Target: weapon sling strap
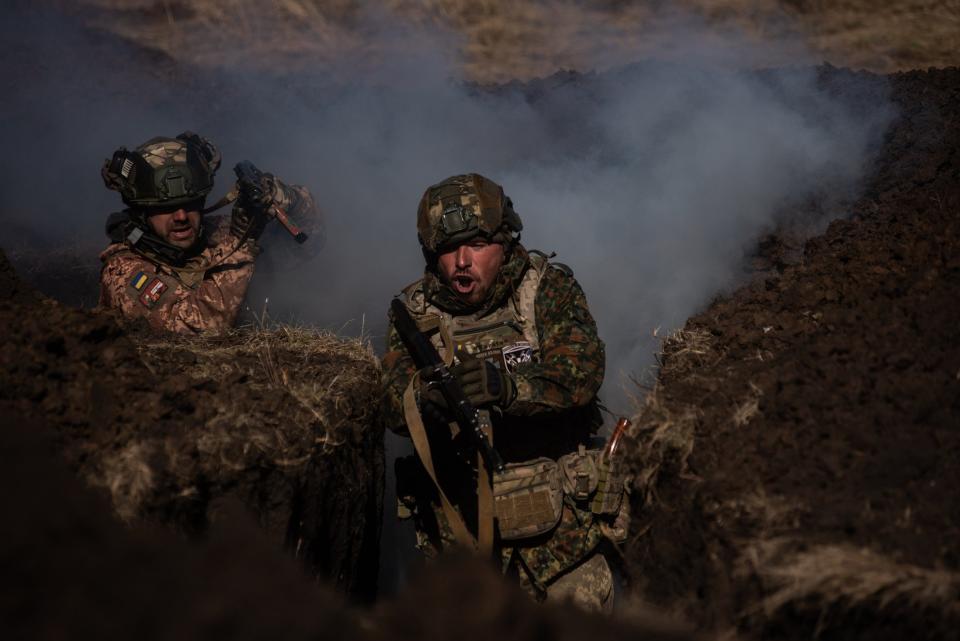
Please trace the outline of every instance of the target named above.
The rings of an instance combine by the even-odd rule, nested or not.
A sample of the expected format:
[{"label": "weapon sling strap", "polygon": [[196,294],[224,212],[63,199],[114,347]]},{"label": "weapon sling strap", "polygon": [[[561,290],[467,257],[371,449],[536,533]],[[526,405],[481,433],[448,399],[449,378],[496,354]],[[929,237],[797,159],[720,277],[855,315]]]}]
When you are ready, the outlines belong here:
[{"label": "weapon sling strap", "polygon": [[[477,455],[478,485],[477,491],[478,501],[478,532],[476,544],[476,548],[479,554],[488,558],[492,552],[494,533],[494,502],[492,486],[492,479],[479,451]],[[456,344],[450,333],[448,324],[441,321],[439,328],[441,339],[445,347],[444,362],[447,367],[452,366],[456,350]],[[479,409],[484,418],[482,429],[489,442],[493,445],[493,437],[488,411]],[[459,427],[456,423],[450,423],[451,434],[455,436]]]},{"label": "weapon sling strap", "polygon": [[478,534],[476,538],[470,533],[461,515],[452,504],[438,481],[425,428],[416,399],[415,391],[419,384],[419,375],[415,373],[403,394],[403,406],[406,423],[416,452],[439,494],[442,509],[458,544],[473,550],[485,557],[492,555],[494,510],[492,488],[490,474],[478,452]]}]

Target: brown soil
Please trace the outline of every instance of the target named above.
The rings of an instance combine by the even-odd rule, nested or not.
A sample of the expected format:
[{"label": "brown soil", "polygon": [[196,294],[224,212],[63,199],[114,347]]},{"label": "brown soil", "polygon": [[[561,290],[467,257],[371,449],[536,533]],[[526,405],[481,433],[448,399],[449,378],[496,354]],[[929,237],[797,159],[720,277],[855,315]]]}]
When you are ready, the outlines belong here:
[{"label": "brown soil", "polygon": [[116,520],[104,495],[83,487],[60,458],[51,456],[51,439],[59,432],[36,420],[0,411],[0,484],[0,510],[5,524],[0,530],[0,565],[4,589],[0,602],[0,635],[7,639],[233,639],[318,639],[319,621],[330,638],[356,639],[357,617],[345,609],[342,597],[325,587],[314,586],[241,509],[233,508],[202,542],[190,543],[162,530],[126,526]]},{"label": "brown soil", "polygon": [[374,356],[360,342],[344,342],[325,334],[287,328],[234,333],[214,338],[146,337],[135,328],[122,328],[111,315],[68,308],[34,293],[17,279],[5,258],[0,257],[0,323],[4,325],[6,344],[0,355],[0,408],[49,423],[57,433],[57,445],[73,469],[91,484],[107,489],[119,514],[129,520],[169,523],[190,535],[201,535],[218,516],[225,501],[237,499],[250,510],[271,538],[297,557],[310,575],[324,577],[349,594],[368,599],[375,592],[384,471],[383,438],[378,419],[379,369]]},{"label": "brown soil", "polygon": [[[960,166],[960,70],[893,75],[891,89],[902,114],[886,139],[866,194],[852,209],[852,216],[805,245],[782,235],[762,242],[755,283],[711,305],[665,344],[659,385],[636,421],[634,464],[638,473],[634,538],[625,550],[634,592],[648,602],[682,613],[704,629],[734,629],[746,638],[956,638],[957,622],[960,447],[960,337],[958,333]],[[309,586],[275,550],[286,546],[309,575],[325,577],[353,596],[371,596],[382,477],[382,441],[371,413],[376,364],[362,350],[314,361],[308,377],[297,378],[303,335],[231,335],[206,344],[148,338],[102,315],[67,308],[34,294],[0,258],[0,320],[6,331],[0,358],[1,445],[3,492],[2,564],[10,593],[0,600],[7,637],[63,637],[63,630],[88,629],[99,638],[236,636],[423,638],[475,637],[536,638],[684,636],[649,623],[628,630],[566,612],[538,609],[473,565],[438,568],[374,614],[345,615],[339,598]],[[32,439],[46,429],[71,470],[108,491],[112,506],[71,481]],[[332,386],[343,364],[356,373],[348,393],[305,407],[299,401],[311,380]],[[538,96],[565,82],[588,86],[587,76],[560,74],[524,89]],[[851,72],[822,68],[823,84],[839,91]],[[68,282],[54,265],[30,278],[58,286]],[[206,542],[190,546],[154,523],[168,523]],[[232,506],[239,502],[260,524],[251,528]],[[124,529],[109,516],[118,509],[135,525]],[[861,110],[871,108],[870,92],[854,97]]]},{"label": "brown soil", "polygon": [[0,410],[0,504],[5,526],[0,529],[0,565],[4,590],[0,602],[0,637],[8,639],[83,639],[110,640],[279,639],[292,641],[327,638],[348,641],[433,641],[481,639],[571,641],[598,634],[609,640],[693,641],[695,637],[679,624],[637,610],[629,620],[616,621],[580,615],[568,609],[536,606],[515,586],[509,586],[489,567],[457,558],[422,573],[400,599],[371,612],[349,607],[341,595],[308,579],[237,503],[230,504],[202,541],[187,541],[161,529],[125,525],[116,520],[106,496],[81,485],[59,455],[52,454],[62,429]]},{"label": "brown soil", "polygon": [[[797,265],[773,256],[763,276],[689,320],[683,331],[665,341],[658,384],[639,417],[632,460],[638,474],[636,537],[627,548],[634,585],[649,601],[684,612],[705,627],[736,627],[746,638],[821,639],[956,638],[960,614],[960,493],[960,309],[960,68],[893,75],[889,80],[901,115],[887,135],[873,179],[848,220],[833,222],[825,234],[808,242]],[[776,253],[783,247],[773,242],[766,248]]]}]

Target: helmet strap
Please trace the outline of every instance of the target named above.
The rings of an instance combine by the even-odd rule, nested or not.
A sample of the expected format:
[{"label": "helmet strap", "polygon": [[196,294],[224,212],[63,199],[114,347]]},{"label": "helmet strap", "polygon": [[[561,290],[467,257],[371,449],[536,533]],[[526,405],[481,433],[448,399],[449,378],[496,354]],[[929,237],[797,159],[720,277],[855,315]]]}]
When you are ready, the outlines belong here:
[{"label": "helmet strap", "polygon": [[196,241],[190,248],[185,249],[168,243],[155,234],[146,219],[143,213],[132,210],[127,210],[129,221],[122,230],[123,237],[122,241],[139,253],[148,253],[173,266],[182,266],[187,259],[197,254],[204,237],[204,230],[202,218]]}]

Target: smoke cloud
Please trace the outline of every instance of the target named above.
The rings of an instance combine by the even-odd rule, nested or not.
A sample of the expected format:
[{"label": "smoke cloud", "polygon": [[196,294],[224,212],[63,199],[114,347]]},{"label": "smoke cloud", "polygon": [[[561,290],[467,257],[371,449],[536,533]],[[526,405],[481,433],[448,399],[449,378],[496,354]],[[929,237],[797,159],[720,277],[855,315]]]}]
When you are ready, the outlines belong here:
[{"label": "smoke cloud", "polygon": [[[614,412],[629,413],[629,376],[641,376],[653,362],[655,328],[663,336],[721,292],[740,282],[745,251],[811,198],[819,202],[820,219],[805,221],[813,225],[844,215],[843,203],[854,196],[892,111],[879,103],[868,114],[817,88],[815,70],[807,68],[764,74],[740,72],[726,64],[748,65],[750,48],[734,46],[715,56],[698,46],[694,63],[644,63],[599,75],[562,74],[543,81],[488,90],[460,82],[450,37],[416,36],[420,48],[351,75],[349,60],[335,69],[292,74],[234,67],[201,71],[177,67],[164,58],[85,30],[68,17],[23,8],[3,25],[3,75],[7,97],[0,109],[5,150],[1,161],[6,184],[0,195],[5,245],[101,244],[105,216],[120,207],[118,195],[102,188],[98,166],[120,145],[132,147],[150,137],[194,129],[218,143],[225,160],[214,197],[226,191],[232,164],[242,159],[311,189],[328,216],[328,245],[319,256],[288,273],[259,272],[249,299],[257,311],[268,297],[272,316],[353,334],[366,330],[380,348],[389,298],[423,273],[414,220],[418,199],[426,186],[452,174],[479,171],[502,184],[524,222],[523,244],[557,254],[582,284],[608,349],[608,374],[603,397]],[[266,252],[297,252],[293,242],[268,247]],[[692,43],[701,42],[688,24],[682,36]]]}]

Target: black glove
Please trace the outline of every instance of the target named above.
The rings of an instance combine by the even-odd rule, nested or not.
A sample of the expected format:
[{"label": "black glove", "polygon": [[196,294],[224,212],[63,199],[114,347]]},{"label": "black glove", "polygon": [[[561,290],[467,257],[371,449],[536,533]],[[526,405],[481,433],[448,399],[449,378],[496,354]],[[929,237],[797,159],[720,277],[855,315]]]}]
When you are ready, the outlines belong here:
[{"label": "black glove", "polygon": [[490,361],[470,357],[464,359],[450,370],[458,380],[464,393],[475,407],[483,407],[494,405],[504,409],[510,405],[516,396],[516,389],[514,381],[508,374],[504,373]]},{"label": "black glove", "polygon": [[433,422],[445,424],[450,420],[447,416],[448,406],[444,397],[440,390],[437,386],[431,384],[428,379],[434,368],[432,366],[424,368],[420,372],[418,401],[421,411],[425,417],[429,417]]},{"label": "black glove", "polygon": [[281,190],[280,182],[270,174],[263,173],[259,177],[259,184],[251,185],[238,182],[238,196],[232,212],[230,230],[234,237],[257,240],[263,232],[267,224],[275,215],[273,207]]},{"label": "black glove", "polygon": [[239,239],[250,239],[254,240],[258,239],[263,232],[268,221],[269,217],[261,210],[243,206],[238,203],[233,206],[230,224],[230,231],[232,235]]}]

